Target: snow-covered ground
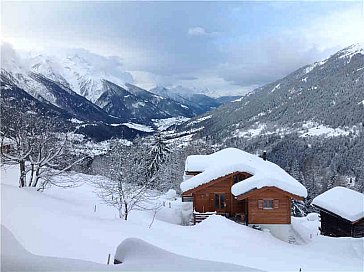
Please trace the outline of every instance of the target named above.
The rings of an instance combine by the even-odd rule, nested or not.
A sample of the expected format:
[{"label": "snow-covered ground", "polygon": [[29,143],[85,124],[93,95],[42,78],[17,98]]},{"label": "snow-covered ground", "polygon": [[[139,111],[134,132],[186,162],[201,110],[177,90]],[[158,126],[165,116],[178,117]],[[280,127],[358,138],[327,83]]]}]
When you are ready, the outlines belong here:
[{"label": "snow-covered ground", "polygon": [[[347,127],[340,127],[334,128],[323,125],[312,121],[307,122],[302,124],[302,128],[297,130],[292,128],[286,127],[267,127],[267,124],[257,122],[248,128],[237,128],[234,132],[234,137],[247,138],[252,138],[265,135],[277,135],[282,136],[296,132],[297,132],[300,137],[323,137],[328,138],[332,137],[347,136],[351,134],[355,136],[359,135],[357,126]],[[251,118],[250,120],[254,120],[261,116],[267,115],[265,112],[262,112],[257,115]]]},{"label": "snow-covered ground", "polygon": [[181,116],[177,117],[173,117],[164,119],[153,119],[154,124],[158,129],[159,131],[163,131],[174,125],[178,125],[189,120],[190,118],[189,118]]},{"label": "snow-covered ground", "polygon": [[152,127],[140,124],[134,123],[128,122],[130,123],[124,123],[122,124],[130,128],[145,132],[152,132],[155,130]]},{"label": "snow-covered ground", "polygon": [[[182,226],[162,221],[169,217],[178,217],[179,199],[169,195],[164,196],[165,206],[162,206],[161,213],[150,227],[154,213],[145,211],[135,211],[130,214],[128,221],[119,220],[117,211],[101,203],[94,192],[94,188],[87,183],[90,176],[78,174],[73,178],[82,179],[85,183],[81,187],[70,189],[51,188],[41,193],[29,188],[18,189],[17,168],[11,167],[2,168],[1,177],[1,224],[11,231],[15,237],[24,248],[33,254],[61,258],[71,258],[103,264],[107,262],[108,253],[113,258],[119,244],[128,238],[136,238],[169,252],[191,258],[225,263],[269,271],[300,271],[316,271],[320,270],[333,271],[363,271],[364,239],[323,237],[317,234],[317,223],[303,218],[293,220],[296,230],[307,243],[300,245],[289,244],[274,238],[271,234],[241,225],[219,216],[213,216],[195,226]],[[133,259],[137,264],[137,256],[134,252]],[[227,266],[227,270],[233,270],[232,266]],[[207,269],[210,263],[200,269]],[[316,236],[312,234],[316,227]],[[3,244],[3,250],[9,246]],[[137,269],[131,264],[130,269]]]}]

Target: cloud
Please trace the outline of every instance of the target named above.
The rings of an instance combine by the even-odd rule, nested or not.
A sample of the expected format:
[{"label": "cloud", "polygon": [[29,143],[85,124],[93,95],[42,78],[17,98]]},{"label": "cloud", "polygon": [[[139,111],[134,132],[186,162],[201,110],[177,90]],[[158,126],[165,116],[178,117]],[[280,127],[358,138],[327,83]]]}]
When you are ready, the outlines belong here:
[{"label": "cloud", "polygon": [[187,35],[191,37],[196,36],[214,36],[218,34],[218,32],[210,32],[206,31],[206,29],[202,27],[199,26],[188,28]]},{"label": "cloud", "polygon": [[220,63],[217,67],[217,74],[228,82],[241,86],[262,85],[276,80],[282,78],[297,69],[308,64],[327,58],[335,52],[355,43],[364,41],[364,18],[360,11],[354,8],[332,12],[325,16],[321,16],[310,22],[304,25],[288,28],[276,33],[269,35],[263,35],[253,41],[241,43],[234,43],[225,48],[229,52],[229,56],[224,63]]},{"label": "cloud", "polygon": [[191,27],[193,28],[189,28],[187,34],[190,36],[203,36],[208,35],[208,34],[204,28],[200,27]]},{"label": "cloud", "polygon": [[183,76],[178,76],[178,79],[181,80],[194,80],[198,79],[198,77],[190,75],[181,75]]},{"label": "cloud", "polygon": [[82,3],[74,2],[60,3],[5,3],[2,21],[3,31],[16,49],[57,47],[84,48],[87,52],[79,50],[78,54],[83,54],[89,61],[116,76],[133,76],[135,83],[146,87],[156,85],[173,85],[177,84],[214,89],[235,90],[245,90],[277,80],[302,66],[327,57],[339,49],[364,39],[362,5],[355,3],[325,2],[272,2],[268,3],[238,2],[231,3],[223,2],[152,2],[148,3],[126,2],[100,3],[92,2]]}]

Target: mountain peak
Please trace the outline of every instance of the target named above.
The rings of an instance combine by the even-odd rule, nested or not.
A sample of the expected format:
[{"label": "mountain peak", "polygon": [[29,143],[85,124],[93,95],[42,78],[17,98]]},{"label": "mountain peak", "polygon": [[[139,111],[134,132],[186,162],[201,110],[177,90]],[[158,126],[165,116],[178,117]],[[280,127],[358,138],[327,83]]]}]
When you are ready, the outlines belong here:
[{"label": "mountain peak", "polygon": [[339,58],[350,58],[355,55],[357,54],[361,54],[364,55],[364,43],[355,43],[357,44],[353,44],[348,47],[347,47],[337,53],[340,55]]}]

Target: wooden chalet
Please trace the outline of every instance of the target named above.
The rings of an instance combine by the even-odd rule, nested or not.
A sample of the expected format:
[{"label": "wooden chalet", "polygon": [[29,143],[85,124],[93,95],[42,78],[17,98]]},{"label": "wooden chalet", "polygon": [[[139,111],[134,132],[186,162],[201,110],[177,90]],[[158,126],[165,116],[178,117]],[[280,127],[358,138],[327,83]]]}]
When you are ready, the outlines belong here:
[{"label": "wooden chalet", "polygon": [[320,210],[321,222],[321,234],[323,235],[337,237],[356,237],[354,238],[364,237],[364,194],[358,192],[344,187],[335,187],[318,196],[312,201],[312,205],[316,207]]},{"label": "wooden chalet", "polygon": [[228,148],[207,156],[196,155],[188,157],[186,161],[184,181],[181,185],[183,201],[193,201],[194,217],[195,224],[213,213],[220,214],[244,223],[248,225],[273,224],[291,224],[291,203],[292,199],[301,200],[307,195],[306,189],[282,169],[274,164],[256,156],[234,148]]}]

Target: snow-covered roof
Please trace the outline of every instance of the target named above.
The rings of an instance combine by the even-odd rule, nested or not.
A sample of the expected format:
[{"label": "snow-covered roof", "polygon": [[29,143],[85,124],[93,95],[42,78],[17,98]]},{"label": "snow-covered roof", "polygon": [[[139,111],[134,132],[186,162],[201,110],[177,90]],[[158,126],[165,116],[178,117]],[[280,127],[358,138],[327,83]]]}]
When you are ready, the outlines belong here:
[{"label": "snow-covered roof", "polygon": [[13,140],[9,138],[5,137],[1,139],[0,140],[0,144],[7,145],[15,144],[14,140]]},{"label": "snow-covered roof", "polygon": [[227,148],[209,155],[195,155],[189,156],[186,160],[185,171],[198,172],[202,173],[184,180],[181,184],[180,187],[183,192],[190,190],[223,176],[236,172],[246,172],[252,174],[252,176],[244,180],[233,185],[231,189],[232,194],[236,196],[243,194],[253,189],[257,189],[268,186],[273,186],[292,194],[303,197],[307,197],[307,191],[305,187],[276,164],[264,160],[257,156],[235,148]]},{"label": "snow-covered roof", "polygon": [[335,214],[339,216],[352,222],[354,222],[364,217],[364,194],[347,188],[338,186],[331,189],[325,192],[313,199],[312,204]]}]

